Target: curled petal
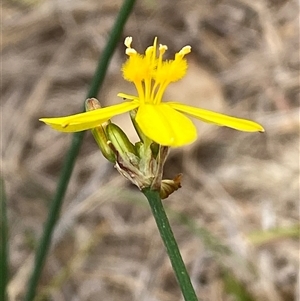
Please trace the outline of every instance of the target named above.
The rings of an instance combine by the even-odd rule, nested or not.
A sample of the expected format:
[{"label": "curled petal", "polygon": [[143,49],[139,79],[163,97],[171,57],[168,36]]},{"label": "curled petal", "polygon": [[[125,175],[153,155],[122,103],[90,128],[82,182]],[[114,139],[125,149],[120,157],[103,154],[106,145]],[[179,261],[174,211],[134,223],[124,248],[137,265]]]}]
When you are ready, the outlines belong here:
[{"label": "curled petal", "polygon": [[178,103],[172,102],[168,102],[169,106],[170,106],[174,109],[192,116],[203,121],[208,123],[212,123],[221,126],[226,126],[238,130],[248,132],[264,132],[264,128],[259,124],[253,121],[245,119],[238,118],[222,114],[211,111],[193,107]]},{"label": "curled petal", "polygon": [[108,107],[103,108],[64,117],[48,118],[44,118],[38,119],[55,129],[62,132],[77,132],[85,130],[94,128],[98,126],[106,121],[112,117],[126,112],[134,109],[138,107],[138,103],[134,101],[126,102]]},{"label": "curled petal", "polygon": [[178,147],[192,142],[196,139],[197,135],[196,129],[191,120],[182,114],[173,109],[166,103],[162,103],[157,105],[145,104],[140,104],[136,117],[136,121],[144,134],[151,139],[157,143],[166,146]]}]

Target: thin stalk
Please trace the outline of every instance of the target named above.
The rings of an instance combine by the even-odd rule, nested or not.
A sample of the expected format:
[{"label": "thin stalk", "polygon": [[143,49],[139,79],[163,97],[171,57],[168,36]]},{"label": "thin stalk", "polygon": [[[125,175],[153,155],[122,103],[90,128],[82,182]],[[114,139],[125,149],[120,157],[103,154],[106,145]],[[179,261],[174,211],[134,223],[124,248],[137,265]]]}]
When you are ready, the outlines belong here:
[{"label": "thin stalk", "polygon": [[7,219],[6,200],[6,196],[4,183],[3,179],[0,179],[0,197],[1,201],[0,208],[0,219],[1,217],[0,224],[0,273],[1,271],[0,280],[0,300],[6,301],[7,299],[7,294],[8,272],[8,260],[9,262],[8,255],[8,224]]},{"label": "thin stalk", "polygon": [[[36,290],[41,273],[45,263],[46,257],[50,247],[52,235],[62,206],[63,201],[77,157],[84,136],[84,132],[74,133],[71,144],[66,156],[62,169],[55,194],[51,203],[48,216],[45,224],[43,233],[36,253],[33,271],[28,284],[27,292],[25,297],[25,301],[32,301],[36,294]],[[136,0],[125,0],[118,15],[106,46],[99,61],[86,98],[96,97],[103,83],[104,78],[110,61],[118,42],[119,42],[125,24],[132,10]]]},{"label": "thin stalk", "polygon": [[162,239],[167,251],[169,257],[178,282],[182,292],[185,301],[198,301],[196,294],[191,282],[190,278],[183,261],[176,241],[165,211],[158,191],[146,188],[142,191],[148,200],[159,231]]}]

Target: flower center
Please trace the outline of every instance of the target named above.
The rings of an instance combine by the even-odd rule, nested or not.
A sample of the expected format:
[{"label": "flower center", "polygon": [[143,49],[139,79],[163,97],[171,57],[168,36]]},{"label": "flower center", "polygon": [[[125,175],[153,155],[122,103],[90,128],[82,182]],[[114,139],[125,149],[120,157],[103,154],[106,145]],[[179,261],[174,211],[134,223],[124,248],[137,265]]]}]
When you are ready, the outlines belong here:
[{"label": "flower center", "polygon": [[126,53],[129,57],[122,67],[123,76],[125,80],[133,82],[137,90],[139,100],[141,103],[158,104],[162,101],[163,94],[167,87],[171,82],[175,82],[181,79],[186,74],[187,68],[187,62],[184,56],[191,52],[191,46],[184,46],[179,52],[175,54],[175,58],[172,60],[163,60],[163,56],[167,49],[168,49],[166,45],[159,45],[157,54],[157,38],[154,39],[153,45],[147,48],[144,54],[139,54],[135,49],[131,47],[132,37],[127,37],[124,43],[127,48]]}]

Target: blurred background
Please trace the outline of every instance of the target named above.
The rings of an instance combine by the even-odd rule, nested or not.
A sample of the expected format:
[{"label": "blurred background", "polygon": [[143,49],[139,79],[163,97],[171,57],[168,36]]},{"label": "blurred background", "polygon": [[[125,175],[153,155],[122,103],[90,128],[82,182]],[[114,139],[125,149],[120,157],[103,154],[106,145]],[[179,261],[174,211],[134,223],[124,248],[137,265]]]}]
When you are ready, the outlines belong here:
[{"label": "blurred background", "polygon": [[[299,300],[299,20],[299,9],[297,0],[194,0],[139,0],[125,28],[123,38],[133,35],[133,47],[142,53],[157,35],[160,43],[168,45],[167,56],[171,57],[185,45],[192,45],[192,53],[187,56],[189,67],[186,78],[168,88],[165,98],[216,111],[255,120],[265,127],[266,133],[243,133],[195,121],[200,136],[196,143],[179,149],[172,149],[165,168],[165,176],[169,178],[183,172],[182,188],[164,201],[173,229],[197,292],[201,300],[213,301],[256,300],[270,301]],[[2,5],[2,90],[1,94],[2,142],[1,172],[7,188],[9,226],[10,266],[9,300],[21,300],[31,271],[33,257],[71,138],[71,134],[61,134],[39,122],[38,118],[65,115],[80,112],[98,59],[102,52],[122,2],[118,0],[59,0],[5,0]],[[44,269],[36,300],[83,300],[178,301],[182,298],[167,256],[146,200],[138,190],[119,175],[112,165],[104,159],[89,131],[85,137],[71,180],[53,240],[53,246]],[[122,39],[114,55],[102,90],[98,98],[104,106],[119,102],[117,92],[134,93],[133,86],[122,79],[120,68],[126,57]],[[134,141],[138,140],[127,115],[113,119]]]}]

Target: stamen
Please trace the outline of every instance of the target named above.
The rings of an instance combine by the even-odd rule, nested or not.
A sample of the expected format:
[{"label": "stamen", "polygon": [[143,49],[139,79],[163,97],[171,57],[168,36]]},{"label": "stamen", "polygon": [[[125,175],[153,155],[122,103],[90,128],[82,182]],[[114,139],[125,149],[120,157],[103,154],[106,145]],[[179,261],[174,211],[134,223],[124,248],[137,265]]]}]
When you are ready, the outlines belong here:
[{"label": "stamen", "polygon": [[187,54],[191,52],[191,46],[187,45],[188,46],[184,46],[177,54],[176,52],[175,58],[178,57],[182,58]]},{"label": "stamen", "polygon": [[133,37],[129,36],[125,38],[124,44],[127,48],[131,48],[131,44],[133,39],[131,38]]},{"label": "stamen", "polygon": [[169,48],[165,45],[160,44],[159,47],[159,51],[162,56],[166,51],[166,50]]},{"label": "stamen", "polygon": [[137,54],[137,51],[135,49],[131,48],[127,48],[125,51],[125,52],[128,56]]},{"label": "stamen", "polygon": [[153,50],[153,46],[149,46],[149,48],[148,46],[145,52],[145,56],[150,58],[152,56]]}]

